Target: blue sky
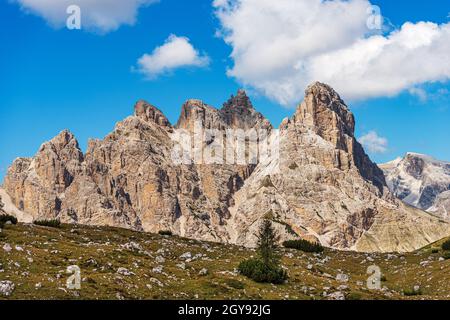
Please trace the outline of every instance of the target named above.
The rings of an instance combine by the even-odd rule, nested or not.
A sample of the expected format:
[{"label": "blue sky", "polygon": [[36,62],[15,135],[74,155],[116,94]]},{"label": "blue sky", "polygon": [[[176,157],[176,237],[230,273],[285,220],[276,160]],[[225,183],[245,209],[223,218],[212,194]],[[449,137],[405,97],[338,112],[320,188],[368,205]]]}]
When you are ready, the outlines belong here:
[{"label": "blue sky", "polygon": [[[245,71],[245,66],[233,69],[238,57],[230,57],[236,42],[226,40],[216,32],[225,24],[214,12],[211,1],[201,0],[193,1],[164,0],[138,9],[135,22],[121,24],[116,30],[69,30],[56,24],[48,17],[44,18],[36,11],[23,9],[16,0],[0,2],[0,182],[7,168],[16,157],[33,156],[41,144],[66,128],[74,132],[84,150],[89,138],[101,138],[111,131],[116,123],[132,113],[134,103],[142,98],[159,107],[174,124],[177,120],[182,103],[189,98],[198,98],[217,107],[241,87],[246,87],[255,106],[276,126],[286,117],[294,112],[295,102],[287,106],[274,94],[258,82],[259,78]],[[428,154],[442,160],[450,160],[450,83],[444,78],[437,82],[424,80],[393,94],[378,93],[374,95],[346,92],[350,99],[345,99],[357,118],[357,138],[372,132],[383,139],[381,151],[368,152],[375,162],[385,162],[410,151]],[[189,67],[177,68],[149,79],[141,72],[135,71],[139,66],[136,61],[146,53],[151,55],[155,48],[162,46],[171,34],[186,38],[200,56],[208,56],[209,63]],[[374,0],[370,2],[380,7],[390,32],[408,22],[430,21],[440,25],[449,23],[450,2],[441,0],[411,1]],[[417,72],[422,73],[423,65],[417,64]]]}]

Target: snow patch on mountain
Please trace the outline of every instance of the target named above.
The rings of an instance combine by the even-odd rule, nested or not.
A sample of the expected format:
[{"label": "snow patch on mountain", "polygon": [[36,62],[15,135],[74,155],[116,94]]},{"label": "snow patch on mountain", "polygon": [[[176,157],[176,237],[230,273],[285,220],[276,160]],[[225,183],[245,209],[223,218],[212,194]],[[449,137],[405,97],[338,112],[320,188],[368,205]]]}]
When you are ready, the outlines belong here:
[{"label": "snow patch on mountain", "polygon": [[404,158],[398,158],[390,162],[379,165],[385,174],[388,187],[395,195],[406,203],[434,214],[448,220],[448,211],[450,211],[450,162],[437,160],[427,155],[409,152]]}]

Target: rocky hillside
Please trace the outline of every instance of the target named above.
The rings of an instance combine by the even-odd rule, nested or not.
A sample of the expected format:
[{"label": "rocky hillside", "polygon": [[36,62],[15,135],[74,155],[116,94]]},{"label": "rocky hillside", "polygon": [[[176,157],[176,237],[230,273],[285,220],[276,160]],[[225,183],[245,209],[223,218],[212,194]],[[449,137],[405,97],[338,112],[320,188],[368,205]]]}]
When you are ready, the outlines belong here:
[{"label": "rocky hillside", "polygon": [[[354,118],[349,109],[334,90],[327,85],[315,83],[305,91],[305,100],[298,107],[293,117],[283,121],[280,127],[281,148],[279,157],[259,164],[244,186],[235,196],[236,205],[230,209],[232,216],[228,225],[233,243],[245,245],[249,239],[255,240],[254,234],[260,221],[268,216],[279,224],[279,232],[288,234],[299,235],[303,238],[316,239],[327,246],[341,249],[349,248],[361,251],[412,251],[449,234],[449,225],[422,211],[406,206],[388,191],[382,171],[371,162],[354,136]],[[280,170],[274,171],[275,166]]]},{"label": "rocky hillside", "polygon": [[450,162],[440,161],[428,156],[415,153],[408,153],[404,158],[400,158],[388,163],[379,166],[384,170],[386,176],[387,184],[392,193],[406,203],[434,214],[446,220],[450,220],[449,211],[450,213]]},{"label": "rocky hillside", "polygon": [[[253,250],[237,246],[191,240],[183,238],[158,235],[108,227],[96,227],[64,225],[59,229],[19,224],[6,226],[0,234],[0,299],[254,299],[450,299],[450,260],[444,260],[438,243],[410,254],[369,254],[338,251],[327,249],[322,254],[309,254],[287,249],[283,250],[282,264],[289,272],[289,280],[284,285],[258,284],[240,275],[235,271],[240,261],[256,254]],[[367,268],[373,265],[378,265],[382,273],[381,290],[369,290],[366,285],[368,277]],[[81,288],[72,290],[66,287],[66,282],[73,274],[67,272],[67,267],[77,265],[80,269]],[[410,296],[404,295],[414,293],[414,286],[418,291]]]},{"label": "rocky hillside", "polygon": [[[184,104],[177,124],[173,127],[160,110],[145,101],[139,101],[135,106],[133,115],[118,123],[113,131],[102,140],[91,140],[86,153],[82,152],[74,135],[65,130],[50,141],[43,144],[34,158],[19,158],[10,167],[4,181],[4,189],[17,209],[37,219],[50,219],[57,218],[66,223],[122,227],[140,231],[155,232],[167,230],[184,237],[250,246],[256,244],[254,232],[264,218],[271,218],[283,240],[301,237],[318,241],[329,247],[362,251],[411,251],[450,235],[450,224],[422,211],[405,205],[389,192],[383,173],[368,157],[354,136],[355,120],[353,114],[335,91],[325,84],[316,83],[307,88],[304,101],[299,105],[293,117],[282,122],[279,132],[256,110],[242,89],[226,102],[221,109],[216,109],[198,100],[189,100]],[[224,164],[208,164],[203,153],[191,163],[176,164],[171,156],[178,145],[175,138],[181,130],[190,134],[195,145],[199,140],[202,148],[207,149],[225,139],[227,130],[249,130],[264,130],[271,140],[280,139],[279,152],[246,164],[225,161],[234,154],[224,154]],[[196,133],[196,126],[207,129],[214,129],[215,133],[202,141],[203,134]],[[248,147],[244,153],[250,158]]]}]

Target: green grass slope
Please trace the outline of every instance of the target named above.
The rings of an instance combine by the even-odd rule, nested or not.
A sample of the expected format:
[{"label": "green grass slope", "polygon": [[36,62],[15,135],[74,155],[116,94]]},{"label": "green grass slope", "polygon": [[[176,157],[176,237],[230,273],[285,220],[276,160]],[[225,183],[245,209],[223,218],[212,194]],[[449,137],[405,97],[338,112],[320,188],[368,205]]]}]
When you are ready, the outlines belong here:
[{"label": "green grass slope", "polygon": [[[437,243],[410,254],[370,254],[336,251],[327,249],[321,254],[309,254],[290,249],[283,249],[282,264],[289,272],[289,280],[283,285],[258,284],[236,273],[239,262],[257,254],[252,250],[236,246],[195,241],[174,236],[163,236],[114,228],[66,225],[56,228],[19,224],[5,226],[0,235],[0,289],[2,283],[14,284],[14,289],[9,296],[0,294],[0,299],[309,299],[450,299],[450,260],[443,260],[444,254]],[[382,271],[382,290],[370,290],[366,288],[367,268],[376,264]],[[79,266],[81,271],[81,289],[72,291],[66,287],[66,281],[71,276],[66,269],[73,264]],[[414,293],[414,287],[421,289]]]}]

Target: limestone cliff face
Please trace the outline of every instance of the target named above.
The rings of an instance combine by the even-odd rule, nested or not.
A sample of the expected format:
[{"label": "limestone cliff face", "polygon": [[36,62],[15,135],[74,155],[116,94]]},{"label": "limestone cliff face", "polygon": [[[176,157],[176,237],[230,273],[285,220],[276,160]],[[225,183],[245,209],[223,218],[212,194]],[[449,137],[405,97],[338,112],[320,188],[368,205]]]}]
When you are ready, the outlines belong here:
[{"label": "limestone cliff face", "polygon": [[306,90],[304,102],[300,104],[294,116],[290,119],[285,119],[280,127],[280,156],[259,164],[244,186],[235,196],[236,205],[230,209],[232,216],[229,222],[229,232],[232,236],[232,242],[240,244],[254,243],[256,239],[255,234],[261,220],[265,217],[270,217],[277,223],[279,232],[286,238],[300,237],[319,240],[324,245],[341,249],[351,249],[367,251],[406,251],[413,250],[445,236],[450,232],[449,225],[425,213],[406,206],[392,196],[387,187],[381,171],[376,165],[372,163],[354,137],[354,117],[334,90],[325,84],[315,83]]},{"label": "limestone cliff face", "polygon": [[75,178],[81,171],[81,164],[83,161],[83,155],[74,136],[69,131],[64,131],[48,142],[43,144],[34,158],[30,159],[24,158],[17,159],[9,169],[4,184],[6,190],[14,200],[15,204],[20,210],[32,213],[36,218],[41,219],[52,218],[60,213],[62,201],[61,195],[67,187],[69,187]]},{"label": "limestone cliff face", "polygon": [[377,167],[369,158],[365,153],[361,145],[356,140],[354,136],[355,124],[354,116],[341,98],[332,88],[325,84],[315,83],[307,88],[305,94],[305,98],[298,108],[292,120],[301,124],[331,144],[335,149],[335,154],[332,166],[343,170],[347,170],[353,167],[357,169],[363,178],[368,180],[378,187],[381,193],[386,184],[382,170]]},{"label": "limestone cliff face", "polygon": [[[250,246],[256,243],[255,233],[263,217],[272,219],[283,240],[300,237],[316,240],[334,248],[374,251],[406,251],[415,249],[450,234],[449,225],[426,213],[406,206],[394,198],[388,190],[381,170],[372,163],[354,137],[354,117],[337,93],[328,86],[316,82],[306,90],[305,101],[300,105],[292,118],[284,120],[280,127],[280,157],[275,154],[256,163],[234,164],[226,162],[228,155],[224,155],[224,164],[207,164],[202,153],[199,161],[181,164],[175,163],[172,157],[176,142],[174,135],[181,130],[188,133],[194,145],[198,140],[205,149],[225,137],[228,129],[265,129],[269,135],[277,134],[267,119],[255,110],[245,92],[241,90],[227,101],[221,109],[216,109],[198,100],[189,100],[184,104],[177,124],[173,127],[160,110],[145,101],[139,101],[135,106],[135,114],[118,123],[113,131],[102,140],[90,140],[86,154],[82,153],[74,136],[66,130],[42,146],[34,158],[18,158],[9,169],[3,185],[14,206],[36,219],[60,218],[63,222],[86,224],[117,226],[152,232],[168,230],[185,237],[240,244]],[[215,129],[214,134],[208,136],[195,130],[198,124],[204,129]]]},{"label": "limestone cliff face", "polygon": [[[43,145],[35,157],[28,159],[17,159],[9,169],[4,185],[12,200],[21,210],[32,214],[35,219],[60,219],[64,222],[74,223],[117,226],[153,232],[170,230],[183,236],[215,241],[229,241],[223,226],[229,217],[228,209],[233,203],[233,195],[250,175],[256,165],[204,165],[200,164],[180,165],[173,163],[171,156],[175,144],[171,136],[175,130],[167,119],[155,106],[140,100],[135,106],[134,115],[117,124],[114,131],[102,140],[90,140],[85,156],[81,152],[73,135],[67,131],[63,131],[51,141]],[[239,118],[238,112],[244,112],[251,126],[270,126],[269,122],[249,104],[241,105],[241,101],[248,102],[245,92],[239,91],[237,98],[232,97],[228,103],[234,110],[217,110],[197,100],[190,100],[185,103],[177,127],[193,133],[193,125],[198,119],[205,128],[223,130],[233,128],[247,129],[244,125],[234,120]]]},{"label": "limestone cliff face", "polygon": [[[224,146],[227,147],[226,129],[236,130],[263,129],[270,131],[272,127],[269,121],[260,113],[255,110],[244,90],[239,90],[236,96],[232,96],[223,106],[222,109],[216,109],[207,105],[199,100],[189,100],[182,106],[182,110],[176,128],[185,130],[191,135],[193,142],[202,138],[198,136],[206,133],[202,131],[196,133],[196,126],[201,128],[217,130],[216,136],[207,136],[202,145],[202,149],[206,149],[210,145],[220,138]],[[200,163],[196,162],[194,166],[200,180],[200,183],[209,201],[213,202],[221,217],[229,219],[229,209],[234,203],[233,194],[243,186],[244,182],[251,174],[256,166],[256,164],[236,164],[233,160],[233,164],[227,164],[227,155],[225,151],[223,153],[223,164],[206,164],[205,158],[201,158]],[[221,221],[222,226],[226,221]],[[237,156],[233,154],[233,159]]]}]

